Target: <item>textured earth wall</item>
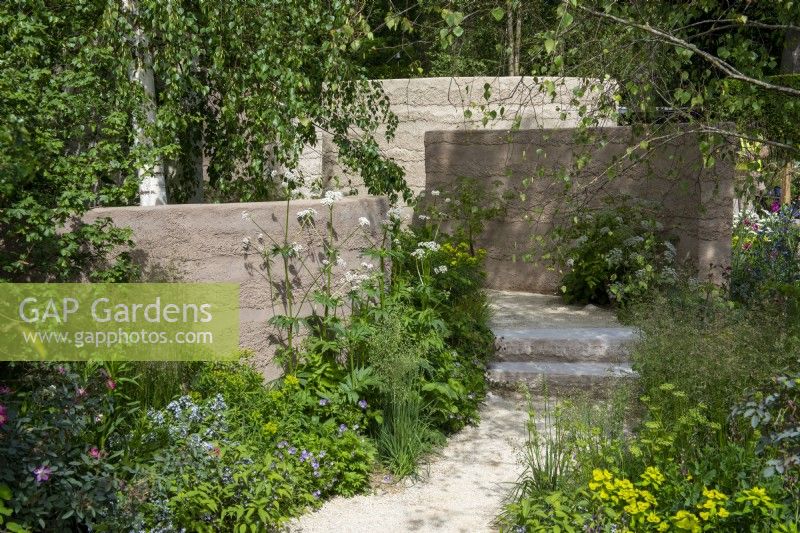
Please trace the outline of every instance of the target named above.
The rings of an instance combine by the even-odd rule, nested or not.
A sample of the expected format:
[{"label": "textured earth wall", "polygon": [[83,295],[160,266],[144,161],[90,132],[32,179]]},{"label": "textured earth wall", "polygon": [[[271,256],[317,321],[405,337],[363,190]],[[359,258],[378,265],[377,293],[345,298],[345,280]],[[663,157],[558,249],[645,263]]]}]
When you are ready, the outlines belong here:
[{"label": "textured earth wall", "polygon": [[[85,220],[90,221],[103,217],[111,217],[116,225],[132,228],[135,245],[134,257],[144,266],[147,281],[240,282],[240,345],[255,352],[255,365],[269,378],[278,376],[279,368],[271,361],[275,348],[281,339],[273,337],[276,331],[266,323],[271,316],[284,313],[283,285],[272,286],[265,276],[261,258],[255,251],[261,232],[266,246],[270,245],[267,235],[282,241],[286,202],[264,202],[260,203],[174,205],[150,207],[95,208],[86,215]],[[337,283],[342,284],[345,272],[357,269],[364,260],[360,255],[370,244],[370,239],[379,239],[380,222],[386,218],[388,205],[385,199],[373,197],[355,197],[342,199],[334,205],[335,242],[340,244],[340,255],[347,265],[334,269]],[[289,239],[303,246],[302,253],[308,272],[295,261],[292,271],[292,283],[299,292],[310,286],[322,260],[322,240],[326,231],[327,209],[320,204],[320,200],[300,200],[290,202]],[[319,214],[313,227],[301,227],[295,213],[313,207]],[[250,253],[245,254],[242,243],[245,236],[251,240]],[[365,230],[359,223],[359,217],[366,217],[372,224]],[[243,212],[248,212],[250,219],[243,217]],[[278,277],[284,276],[280,267]]]},{"label": "textured earth wall", "polygon": [[[532,250],[535,237],[547,236],[557,224],[568,224],[576,210],[600,206],[609,199],[640,202],[665,228],[666,233],[677,238],[678,259],[695,267],[702,279],[711,276],[718,281],[724,268],[730,264],[731,248],[734,165],[731,160],[718,158],[713,168],[705,168],[698,146],[699,136],[676,131],[644,149],[639,146],[640,141],[627,126],[596,129],[590,142],[576,142],[576,130],[468,131],[432,131],[425,134],[427,190],[440,190],[445,197],[462,177],[474,178],[494,194],[509,197],[505,216],[489,222],[479,241],[480,246],[487,249],[489,284],[492,288],[550,293],[558,290],[560,275],[534,254],[532,262],[522,261]],[[633,159],[628,158],[628,148],[636,148]]]},{"label": "textured earth wall", "polygon": [[[523,129],[574,127],[579,119],[577,111],[582,105],[591,110],[600,97],[600,88],[608,89],[595,80],[584,80],[577,78],[487,77],[392,79],[381,82],[391,104],[391,109],[400,121],[392,142],[380,139],[379,144],[383,154],[393,159],[405,169],[407,183],[417,193],[425,188],[425,132],[433,130],[511,129],[516,123]],[[347,176],[346,172],[338,165],[336,147],[325,134],[320,132],[320,141],[316,147],[307,147],[301,159],[299,167],[307,178]],[[550,81],[555,92],[550,94],[542,87]],[[596,85],[597,90],[581,92],[581,87]],[[360,186],[360,181],[350,176],[353,186]]]}]

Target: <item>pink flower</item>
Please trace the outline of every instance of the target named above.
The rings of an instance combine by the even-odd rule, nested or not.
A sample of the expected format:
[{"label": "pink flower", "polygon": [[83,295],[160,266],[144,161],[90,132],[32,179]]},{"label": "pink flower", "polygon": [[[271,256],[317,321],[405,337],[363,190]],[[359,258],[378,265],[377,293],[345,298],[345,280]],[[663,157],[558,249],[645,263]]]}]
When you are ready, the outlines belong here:
[{"label": "pink flower", "polygon": [[78,398],[81,398],[87,395],[86,389],[79,387],[76,392]]},{"label": "pink flower", "polygon": [[781,207],[779,202],[776,199],[772,204],[770,210],[773,213],[780,211]]},{"label": "pink flower", "polygon": [[109,390],[114,390],[116,387],[116,382],[112,379],[110,378],[106,380],[106,385]]},{"label": "pink flower", "polygon": [[93,447],[89,450],[88,454],[93,458],[96,459],[100,459],[102,453],[97,447]]},{"label": "pink flower", "polygon": [[33,472],[35,476],[37,483],[41,483],[49,480],[52,472],[48,466],[43,465],[36,468]]},{"label": "pink flower", "polygon": [[0,395],[5,395],[10,394],[12,393],[12,389],[8,386],[7,385],[3,385],[1,386],[0,387]]},{"label": "pink flower", "polygon": [[9,418],[7,412],[7,407],[4,405],[0,404],[0,426],[4,425],[8,422]]},{"label": "pink flower", "polygon": [[66,368],[62,366],[59,366],[57,369],[58,373],[62,375],[65,375],[66,373]]}]

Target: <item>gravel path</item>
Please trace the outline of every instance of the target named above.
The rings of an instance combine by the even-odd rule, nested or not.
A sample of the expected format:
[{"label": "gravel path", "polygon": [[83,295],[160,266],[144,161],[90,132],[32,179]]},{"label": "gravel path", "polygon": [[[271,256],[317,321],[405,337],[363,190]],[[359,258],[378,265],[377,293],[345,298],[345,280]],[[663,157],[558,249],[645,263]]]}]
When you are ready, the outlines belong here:
[{"label": "gravel path", "polygon": [[325,503],[319,511],[303,516],[290,526],[290,531],[306,533],[413,532],[465,532],[472,533],[493,531],[492,522],[498,513],[509,486],[517,477],[521,469],[518,460],[518,452],[524,440],[527,415],[524,410],[524,402],[490,394],[482,410],[481,421],[479,427],[468,427],[450,439],[446,447],[431,460],[420,481],[400,487],[394,486],[352,498],[335,498]]}]

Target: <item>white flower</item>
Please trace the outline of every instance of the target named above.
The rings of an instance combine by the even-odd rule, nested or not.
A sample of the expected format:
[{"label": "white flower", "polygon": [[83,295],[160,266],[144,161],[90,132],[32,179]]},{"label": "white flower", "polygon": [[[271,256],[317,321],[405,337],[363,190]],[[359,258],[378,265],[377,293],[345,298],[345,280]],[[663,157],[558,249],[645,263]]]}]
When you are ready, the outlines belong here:
[{"label": "white flower", "polygon": [[627,239],[623,242],[624,246],[631,247],[635,246],[643,242],[644,242],[644,238],[640,236],[634,236]]},{"label": "white flower", "polygon": [[387,212],[387,216],[390,221],[402,220],[403,216],[403,212],[401,208],[397,207],[391,207]]},{"label": "white flower", "polygon": [[330,261],[327,259],[323,259],[321,263],[322,263],[323,266],[327,266],[330,265]]},{"label": "white flower", "polygon": [[297,212],[296,216],[299,221],[313,221],[318,214],[316,210],[312,208],[308,208]]},{"label": "white flower", "polygon": [[426,252],[426,250],[421,248],[417,248],[417,249],[412,252],[411,251],[411,256],[415,257],[417,259],[421,259],[425,256]]},{"label": "white flower", "polygon": [[425,215],[418,215],[418,219],[424,221],[429,220],[430,218],[429,216]]},{"label": "white flower", "polygon": [[432,196],[437,197],[440,195],[440,191],[438,190],[432,190],[431,193]]},{"label": "white flower", "polygon": [[241,218],[242,216],[242,220],[250,220],[251,218],[251,216],[249,212],[247,211],[242,211]]},{"label": "white flower", "polygon": [[361,266],[367,270],[372,270],[374,267],[374,265],[370,263],[364,262],[363,263],[362,261]]},{"label": "white flower", "polygon": [[358,221],[359,225],[363,228],[368,228],[370,225],[370,221],[365,217],[360,217]]},{"label": "white flower", "polygon": [[418,243],[418,246],[436,252],[434,251],[439,251],[440,247],[440,245],[434,241],[425,241],[427,242],[422,242]]},{"label": "white flower", "polygon": [[444,201],[445,203],[449,203],[451,202],[451,198],[447,197],[449,198],[445,198]]},{"label": "white flower", "polygon": [[327,191],[324,198],[321,201],[322,204],[327,207],[331,207],[334,203],[343,199],[343,194],[339,191]]},{"label": "white flower", "polygon": [[298,181],[296,174],[292,170],[287,170],[284,174],[282,184],[284,187],[288,187],[296,185]]},{"label": "white flower", "polygon": [[291,247],[294,254],[298,254],[302,252],[304,248],[301,244],[293,242],[292,244],[291,242]]},{"label": "white flower", "polygon": [[435,274],[443,274],[447,272],[448,270],[447,266],[443,265],[435,267],[434,268],[433,270]]}]

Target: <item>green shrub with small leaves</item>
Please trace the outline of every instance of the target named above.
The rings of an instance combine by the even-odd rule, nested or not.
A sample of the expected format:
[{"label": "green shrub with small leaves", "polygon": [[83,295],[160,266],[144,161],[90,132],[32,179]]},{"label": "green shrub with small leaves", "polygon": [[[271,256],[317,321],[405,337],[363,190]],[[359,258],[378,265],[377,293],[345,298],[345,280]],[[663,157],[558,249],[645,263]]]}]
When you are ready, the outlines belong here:
[{"label": "green shrub with small leaves", "polygon": [[570,224],[556,231],[556,259],[566,271],[561,280],[561,292],[567,302],[624,305],[656,289],[676,282],[675,247],[661,236],[661,228],[656,222],[647,218],[639,209],[628,207],[614,209],[604,209],[574,216]]}]

